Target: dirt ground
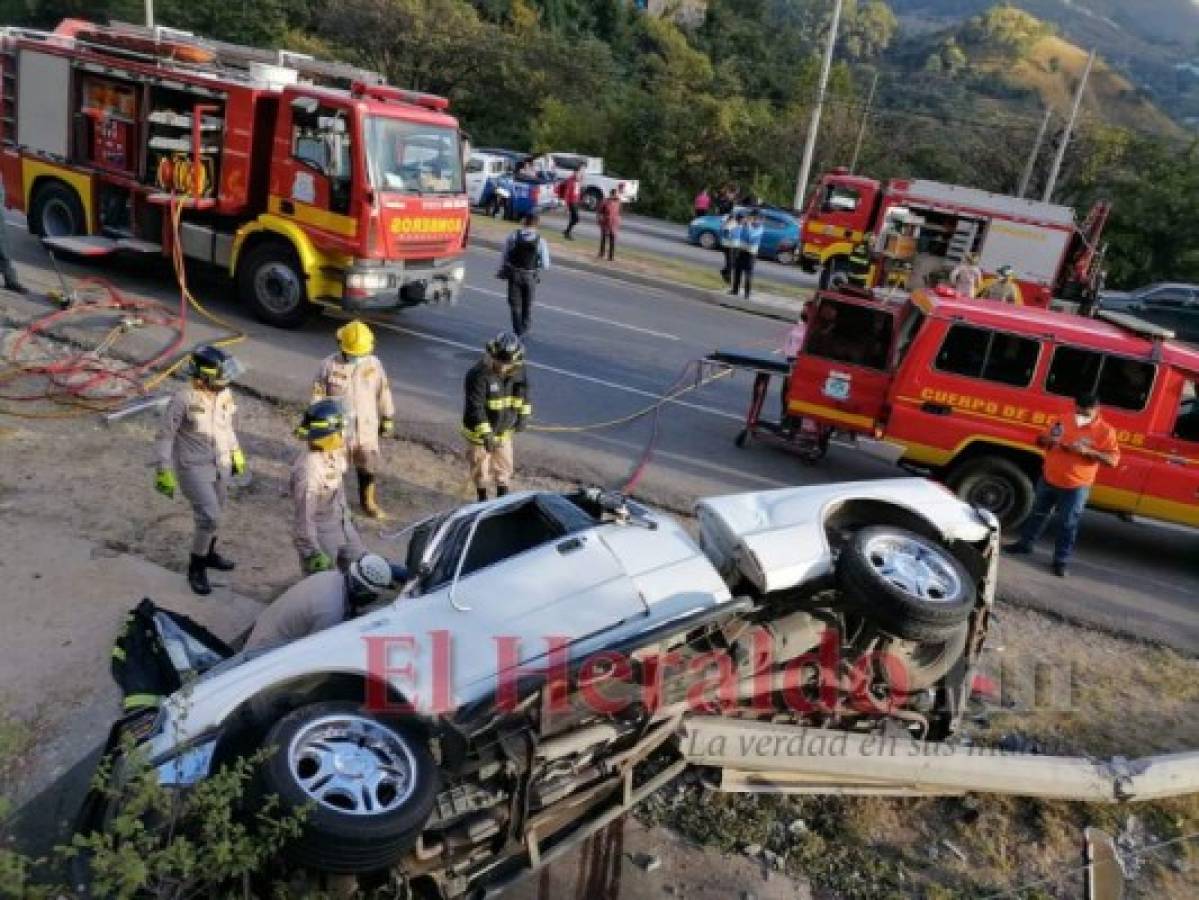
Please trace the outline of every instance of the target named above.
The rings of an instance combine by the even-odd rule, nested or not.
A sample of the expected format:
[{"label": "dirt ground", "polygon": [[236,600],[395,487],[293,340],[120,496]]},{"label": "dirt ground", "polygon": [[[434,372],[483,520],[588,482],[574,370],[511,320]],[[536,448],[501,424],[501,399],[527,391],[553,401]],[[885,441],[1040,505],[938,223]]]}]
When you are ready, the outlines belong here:
[{"label": "dirt ground", "polygon": [[[620,896],[738,896],[709,890],[729,873],[774,871],[773,887],[742,881],[742,896],[773,897],[783,887],[797,895],[810,878],[819,897],[983,896],[1042,879],[1059,879],[1039,888],[1040,896],[1079,896],[1080,835],[1087,824],[1104,827],[1135,851],[1199,831],[1199,799],[1118,809],[1001,799],[905,800],[754,797],[715,794],[692,779],[663,790],[643,812],[649,832],[630,826],[622,851],[627,855],[663,844],[664,870],[626,866]],[[1026,610],[1000,608],[987,663],[1002,684],[1007,708],[971,729],[973,741],[1035,741],[1044,752],[1137,755],[1199,747],[1199,662],[1162,649],[1076,628]],[[184,500],[168,500],[154,493],[151,442],[156,420],[152,413],[106,427],[94,416],[37,420],[0,417],[0,533],[18,536],[36,523],[160,565],[183,575],[192,521]],[[288,531],[290,504],[284,493],[289,461],[300,446],[290,435],[300,411],[241,394],[239,427],[253,479],[232,497],[220,545],[239,563],[204,603],[221,604],[232,592],[266,602],[300,576]],[[388,525],[361,524],[368,546],[395,557],[401,547],[380,533],[461,501],[466,489],[463,461],[456,454],[401,440],[388,443],[380,497],[393,518]],[[1137,897],[1199,897],[1199,844],[1181,841],[1133,858],[1144,863],[1129,885]],[[49,634],[31,634],[21,640],[69,642],[75,622],[63,615]],[[0,654],[0,685],[19,683],[16,657]],[[550,877],[564,888],[543,896],[567,896],[576,860]],[[21,741],[0,733],[0,755],[12,754]],[[5,603],[20,602],[12,592],[0,587]],[[546,479],[521,487],[559,487]],[[677,835],[655,826],[669,824]]]}]

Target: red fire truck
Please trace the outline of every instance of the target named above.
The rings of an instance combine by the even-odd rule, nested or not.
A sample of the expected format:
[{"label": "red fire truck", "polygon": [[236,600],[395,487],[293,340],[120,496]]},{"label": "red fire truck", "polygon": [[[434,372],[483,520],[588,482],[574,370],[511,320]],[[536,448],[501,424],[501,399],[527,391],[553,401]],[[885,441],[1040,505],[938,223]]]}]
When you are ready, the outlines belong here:
[{"label": "red fire truck", "polygon": [[970,253],[976,254],[985,276],[993,276],[1001,266],[1011,266],[1020,286],[1024,304],[1047,307],[1054,298],[1082,304],[1094,299],[1100,286],[1102,258],[1101,237],[1111,206],[1099,201],[1079,226],[1072,208],[926,180],[902,179],[882,183],[837,169],[821,177],[803,213],[801,264],[806,271],[821,271],[821,287],[837,286],[849,282],[851,257],[857,244],[866,243],[871,261],[865,286],[897,285],[912,290],[934,286]]},{"label": "red fire truck", "polygon": [[[236,281],[240,297],[261,320],[282,327],[297,327],[319,303],[352,310],[385,310],[427,302],[456,300],[464,278],[463,260],[469,225],[460,132],[444,98],[387,86],[376,73],[283,51],[272,52],[196,38],[189,33],[67,19],[53,33],[13,28],[0,31],[0,167],[9,206],[26,212],[30,231],[59,251],[92,258],[117,253],[173,254],[177,237],[183,255],[224,268]],[[184,210],[176,230],[170,210],[182,202]]]}]

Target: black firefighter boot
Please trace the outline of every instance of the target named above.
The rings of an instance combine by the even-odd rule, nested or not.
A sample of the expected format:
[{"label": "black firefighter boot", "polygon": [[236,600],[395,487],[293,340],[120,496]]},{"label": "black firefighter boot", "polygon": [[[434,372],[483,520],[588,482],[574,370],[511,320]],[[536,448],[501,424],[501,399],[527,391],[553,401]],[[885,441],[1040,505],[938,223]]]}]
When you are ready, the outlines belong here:
[{"label": "black firefighter boot", "polygon": [[488,500],[488,493],[486,488],[477,488],[476,490],[478,502],[484,502]]},{"label": "black firefighter boot", "polygon": [[207,576],[207,556],[191,554],[187,577],[189,585],[194,593],[203,596],[210,594],[212,589]]},{"label": "black firefighter boot", "polygon": [[234,570],[235,566],[235,562],[228,558],[222,556],[216,550],[216,539],[214,538],[210,545],[208,553],[205,559],[205,564],[207,568],[225,572]]}]

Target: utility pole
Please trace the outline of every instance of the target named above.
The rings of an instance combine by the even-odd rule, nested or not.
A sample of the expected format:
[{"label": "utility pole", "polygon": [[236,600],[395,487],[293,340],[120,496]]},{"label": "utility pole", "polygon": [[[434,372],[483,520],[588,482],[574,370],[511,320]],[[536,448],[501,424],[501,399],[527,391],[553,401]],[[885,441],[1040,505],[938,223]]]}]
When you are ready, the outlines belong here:
[{"label": "utility pole", "polygon": [[879,72],[875,69],[871,86],[861,120],[849,169],[850,174],[854,174],[856,168],[868,123],[868,119],[871,111],[879,78]]},{"label": "utility pole", "polygon": [[144,0],[145,18],[145,23],[147,28],[152,30],[155,26],[154,15],[154,0]]},{"label": "utility pole", "polygon": [[1096,56],[1096,52],[1093,48],[1088,58],[1086,66],[1082,75],[1074,98],[1070,116],[1059,142],[1053,164],[1044,190],[1043,201],[1050,202],[1078,114],[1086,84]]},{"label": "utility pole", "polygon": [[1052,113],[1051,107],[1046,106],[1045,112],[1037,133],[1035,140],[1020,181],[1016,196],[1023,199],[1028,188],[1035,166],[1036,161],[1039,155]]},{"label": "utility pole", "polygon": [[807,185],[810,175],[819,128],[822,110],[826,97],[827,85],[836,43],[843,0],[836,0],[822,66],[817,96],[810,123],[799,173],[797,179],[793,208],[797,210],[802,208]]}]

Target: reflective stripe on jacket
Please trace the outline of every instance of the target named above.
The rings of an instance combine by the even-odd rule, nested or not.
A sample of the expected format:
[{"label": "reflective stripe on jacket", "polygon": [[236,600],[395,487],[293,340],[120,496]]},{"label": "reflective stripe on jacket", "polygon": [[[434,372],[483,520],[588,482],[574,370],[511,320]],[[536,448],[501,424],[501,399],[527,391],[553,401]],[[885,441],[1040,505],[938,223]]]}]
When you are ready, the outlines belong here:
[{"label": "reflective stripe on jacket", "polygon": [[493,371],[485,358],[479,361],[468,373],[464,383],[465,400],[463,418],[463,434],[471,443],[483,444],[485,435],[491,434],[498,440],[506,439],[519,420],[532,414],[528,384],[523,364],[505,376]]}]

